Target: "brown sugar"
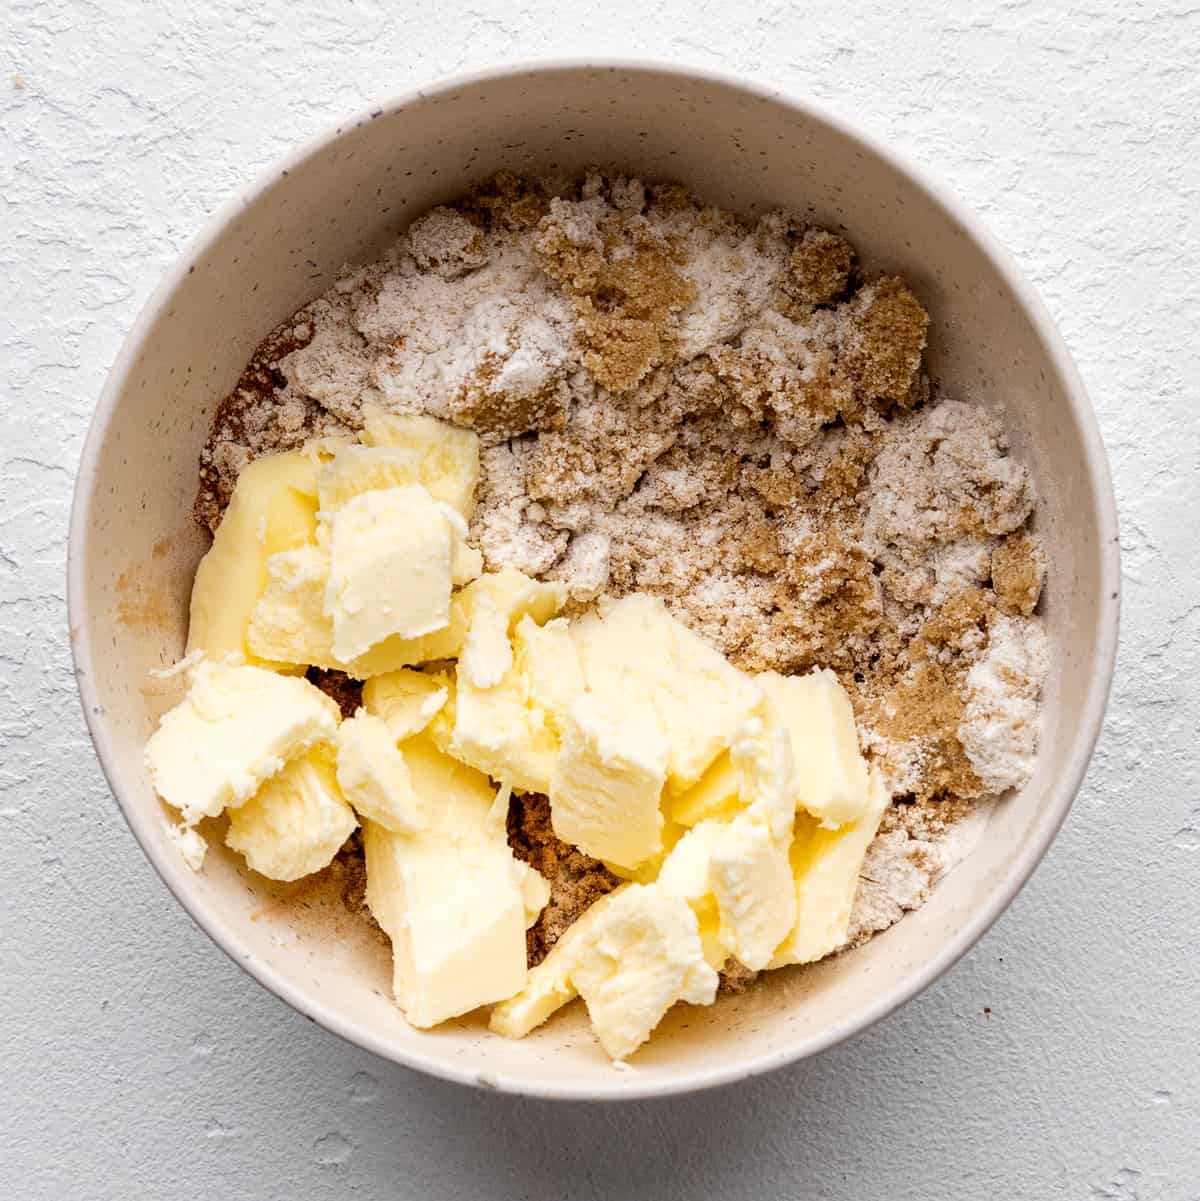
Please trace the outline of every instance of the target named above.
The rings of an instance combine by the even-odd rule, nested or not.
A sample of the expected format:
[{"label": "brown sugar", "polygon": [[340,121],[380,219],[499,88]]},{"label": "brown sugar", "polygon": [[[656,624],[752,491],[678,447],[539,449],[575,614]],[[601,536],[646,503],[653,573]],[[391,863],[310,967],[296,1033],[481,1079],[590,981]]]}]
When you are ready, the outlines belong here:
[{"label": "brown sugar", "polygon": [[611,225],[596,232],[594,240],[581,244],[572,237],[574,229],[555,223],[553,205],[534,245],[547,271],[568,289],[578,315],[583,364],[596,383],[614,393],[626,392],[641,382],[653,368],[671,361],[674,344],[670,319],[695,297],[695,291],[681,275],[667,247],[643,228],[623,229]]},{"label": "brown sugar", "polygon": [[516,856],[542,874],[551,884],[551,898],[526,936],[529,966],[540,963],[564,931],[596,900],[616,887],[621,882],[599,862],[559,839],[553,834],[548,797],[538,794],[525,794],[512,798],[507,824],[509,844]]},{"label": "brown sugar", "polygon": [[310,667],[306,673],[306,678],[338,704],[343,718],[353,717],[362,703],[363,682],[354,679],[343,672]]},{"label": "brown sugar", "polygon": [[1041,593],[1046,571],[1046,556],[1040,544],[1026,531],[1022,530],[1001,540],[992,553],[991,564],[992,586],[998,602],[1005,611],[1029,616],[1034,611]]}]

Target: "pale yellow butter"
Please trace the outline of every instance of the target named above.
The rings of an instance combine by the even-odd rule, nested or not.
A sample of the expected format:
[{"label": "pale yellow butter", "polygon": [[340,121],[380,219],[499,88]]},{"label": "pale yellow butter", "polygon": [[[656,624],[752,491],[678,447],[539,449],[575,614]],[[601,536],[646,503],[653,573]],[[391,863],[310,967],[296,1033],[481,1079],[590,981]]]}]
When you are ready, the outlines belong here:
[{"label": "pale yellow butter", "polygon": [[368,712],[383,719],[395,741],[400,742],[423,731],[443,708],[450,696],[446,676],[429,674],[405,668],[373,677],[363,685],[363,704]]},{"label": "pale yellow butter", "polygon": [[638,706],[631,697],[626,715],[618,716],[587,694],[575,700],[564,719],[561,745],[549,787],[553,829],[558,838],[574,844],[588,854],[627,869],[634,869],[662,850],[660,801],[666,774],[666,756],[660,732],[653,723],[636,718]]},{"label": "pale yellow butter", "polygon": [[267,576],[262,593],[251,611],[246,638],[247,644],[254,656],[298,666],[316,666],[328,669],[335,666],[332,651],[332,623],[324,611],[324,598],[329,569],[328,549],[314,544],[275,554],[266,562]]},{"label": "pale yellow butter", "polygon": [[719,977],[705,958],[697,920],[686,901],[654,885],[629,884],[598,900],[562,935],[543,962],[531,970],[521,991],[493,1009],[489,1028],[509,1038],[522,1038],[577,995],[584,998],[592,1027],[605,1050],[613,1059],[623,1060],[647,1040],[668,1009],[678,1001],[707,1005],[713,1002]]},{"label": "pale yellow butter", "polygon": [[740,777],[728,752],[723,752],[708,769],[700,780],[690,788],[672,797],[668,803],[672,819],[681,825],[691,827],[709,818],[732,818],[741,804],[739,795]]},{"label": "pale yellow butter", "polygon": [[585,1002],[592,1028],[605,1051],[614,1059],[623,1060],[647,1040],[669,1008],[679,1001],[706,1006],[714,1001],[719,978],[704,956],[697,919],[685,900],[668,895],[654,885],[631,884],[604,909],[595,923],[588,926],[571,948],[570,982]]},{"label": "pale yellow butter", "polygon": [[695,784],[723,750],[730,746],[741,723],[761,706],[762,694],[755,682],[732,666],[720,653],[670,616],[662,602],[642,594],[633,594],[615,602],[601,600],[598,611],[571,624],[587,689],[613,712],[623,710],[633,699],[648,706],[659,729],[667,757],[666,768],[672,789],[679,792]]},{"label": "pale yellow butter", "polygon": [[452,561],[455,532],[438,504],[422,486],[410,486],[365,492],[348,500],[332,517],[330,542],[331,562],[324,606],[333,623],[333,654],[340,662],[351,662],[391,636],[412,639],[448,627],[452,581]]},{"label": "pale yellow butter", "polygon": [[395,833],[413,834],[427,827],[426,804],[416,792],[406,763],[386,722],[361,708],[355,717],[342,722],[338,732],[337,749],[337,782],[344,796],[360,815]]},{"label": "pale yellow butter", "polygon": [[856,822],[835,830],[819,826],[816,819],[802,815],[798,818],[790,859],[796,894],[796,921],[792,930],[779,946],[768,966],[773,967],[815,961],[836,950],[845,942],[860,869],[868,847],[875,835],[890,798],[879,773],[873,770],[870,774],[868,807]]},{"label": "pale yellow butter", "polygon": [[468,764],[521,791],[548,792],[559,746],[556,736],[546,723],[544,712],[532,703],[526,680],[519,672],[509,669],[499,683],[489,688],[477,688],[460,673],[454,696],[454,723],[448,746],[451,753]]},{"label": "pale yellow butter", "polygon": [[515,1039],[524,1037],[578,995],[571,978],[574,948],[581,943],[589,930],[599,926],[605,911],[629,885],[622,885],[596,901],[562,933],[542,962],[530,969],[521,991],[493,1007],[488,1027],[495,1033]]},{"label": "pale yellow butter", "polygon": [[542,710],[547,726],[559,736],[569,706],[585,691],[582,670],[570,631],[570,624],[565,618],[555,618],[540,624],[527,614],[517,622],[513,635],[513,653],[517,668],[527,682],[528,691],[535,704]]},{"label": "pale yellow butter", "polygon": [[468,627],[457,672],[453,730],[448,746],[451,754],[522,791],[548,791],[558,750],[558,737],[537,694],[540,679],[528,652],[539,622],[548,621],[566,600],[566,590],[560,585],[539,583],[510,570],[479,578],[456,597],[454,607]]},{"label": "pale yellow butter", "polygon": [[420,484],[420,455],[412,449],[348,445],[339,449],[332,459],[322,465],[317,476],[319,508],[323,520],[330,521],[337,510],[353,498],[370,491]]},{"label": "pale yellow butter", "polygon": [[281,771],[263,783],[251,799],[231,810],[226,844],[243,855],[253,870],[274,880],[293,881],[328,866],[358,824],[353,811],[345,801],[336,782],[333,750],[326,743],[287,763]]},{"label": "pale yellow butter", "polygon": [[568,593],[563,584],[536,581],[515,570],[507,569],[481,577],[463,591],[459,598],[467,625],[467,633],[460,656],[459,675],[477,688],[486,689],[500,682],[514,662],[510,636],[521,619],[527,616],[538,624],[548,621],[565,604]]},{"label": "pale yellow butter", "polygon": [[545,882],[516,862],[492,813],[497,794],[487,777],[439,751],[426,733],[402,743],[401,752],[427,817],[426,828],[412,835],[394,834],[370,821],[364,825],[368,904],[393,943],[395,996],[409,1021],[422,1028],[514,994],[523,986],[526,972],[525,928],[544,902]]},{"label": "pale yellow butter", "polygon": [[358,679],[366,679],[418,663],[451,658],[459,652],[466,633],[466,619],[455,599],[451,604],[447,627],[417,638],[389,636],[362,655],[344,663],[333,654],[333,620],[323,611],[329,574],[329,551],[316,544],[273,556],[268,562],[268,579],[262,596],[254,607],[246,640],[255,654],[267,656],[286,663],[341,670]]},{"label": "pale yellow butter", "polygon": [[769,829],[742,813],[722,828],[712,844],[710,855],[710,881],[720,920],[719,939],[725,949],[751,970],[762,970],[795,924],[797,905],[795,885],[789,863],[788,844],[772,838]]},{"label": "pale yellow butter", "polygon": [[859,751],[852,704],[833,671],[818,669],[804,676],[785,677],[769,671],[755,678],[767,696],[766,715],[769,723],[786,728],[790,734],[800,804],[824,824],[832,827],[855,821],[868,809],[867,767]]},{"label": "pale yellow butter", "polygon": [[190,670],[190,687],[184,699],[166,714],[146,745],[145,758],[154,786],[165,801],[180,810],[189,825],[247,801],[264,782],[316,743],[334,741],[340,716],[336,704],[307,681],[253,666],[204,661]]},{"label": "pale yellow butter", "polygon": [[408,1022],[421,1029],[515,994],[523,986],[526,973],[526,907],[506,845],[479,840],[451,839],[429,834],[410,836],[395,834],[369,820],[364,827],[368,905],[393,944],[393,993]]},{"label": "pale yellow butter", "polygon": [[479,474],[479,439],[472,431],[457,428],[430,416],[409,414],[389,414],[377,408],[368,408],[365,412],[365,425],[361,436],[370,446],[406,449],[415,452],[419,461],[419,479],[433,497],[452,506],[467,520],[471,517]]},{"label": "pale yellow butter", "polygon": [[247,643],[247,628],[252,610],[267,581],[267,563],[272,555],[314,541],[317,525],[317,465],[312,457],[299,451],[257,458],[243,468],[210,548],[198,566],[192,586],[187,651],[203,650],[214,658],[232,652],[263,666],[270,657],[256,655]]}]

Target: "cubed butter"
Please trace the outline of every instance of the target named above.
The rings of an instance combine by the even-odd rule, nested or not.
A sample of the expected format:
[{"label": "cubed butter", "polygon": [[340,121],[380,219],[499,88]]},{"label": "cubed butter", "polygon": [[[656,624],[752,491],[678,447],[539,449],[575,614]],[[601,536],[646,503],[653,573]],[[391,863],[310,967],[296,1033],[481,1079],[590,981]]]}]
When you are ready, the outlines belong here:
[{"label": "cubed butter", "polygon": [[365,424],[361,437],[371,447],[390,447],[411,450],[419,457],[419,480],[436,499],[451,505],[466,519],[470,519],[474,506],[474,496],[479,474],[479,439],[472,431],[457,428],[427,415],[391,414],[377,408],[368,408],[365,413]]},{"label": "cubed butter", "polygon": [[623,885],[597,900],[563,932],[543,960],[528,971],[524,985],[519,992],[495,1006],[490,1016],[489,1029],[502,1036],[515,1039],[524,1037],[547,1020],[555,1012],[578,995],[571,978],[574,948],[582,942],[588,932],[599,925],[606,910],[629,885]]},{"label": "cubed butter", "polygon": [[527,650],[541,622],[548,621],[566,600],[566,590],[559,584],[542,584],[512,570],[481,577],[457,595],[454,606],[468,627],[458,668],[450,751],[465,762],[522,791],[548,792],[558,748],[558,737],[535,690],[543,681],[530,667]]},{"label": "cubed butter", "polygon": [[789,863],[788,845],[773,838],[768,828],[743,813],[724,826],[712,843],[710,858],[710,880],[720,920],[719,939],[726,950],[750,970],[760,970],[767,965],[776,949],[794,927],[797,910],[796,889]]},{"label": "cubed butter", "polygon": [[364,827],[368,906],[392,942],[394,996],[410,1024],[422,1029],[513,995],[523,987],[526,974],[526,906],[506,844],[466,839],[453,840],[431,833],[414,836],[395,834],[369,820]]},{"label": "cubed butter", "polygon": [[517,669],[526,680],[529,693],[544,715],[546,724],[559,737],[568,708],[584,690],[582,671],[567,619],[557,617],[540,625],[527,613],[516,624],[513,635],[513,653]]},{"label": "cubed butter", "polygon": [[645,1042],[670,1007],[678,1001],[707,1005],[713,1002],[719,977],[705,959],[697,919],[684,899],[665,893],[658,885],[629,884],[599,899],[561,936],[544,961],[529,971],[523,990],[494,1008],[489,1028],[509,1038],[522,1038],[575,996],[583,996],[593,1029],[608,1055],[622,1061]]},{"label": "cubed butter", "polygon": [[488,688],[479,688],[470,683],[460,670],[455,691],[453,731],[448,746],[451,753],[473,767],[522,791],[549,792],[559,743],[529,693],[526,678],[511,668],[498,684]]},{"label": "cubed butter", "polygon": [[744,723],[730,752],[730,759],[739,780],[739,797],[744,807],[745,817],[766,827],[771,837],[786,849],[790,844],[797,805],[797,780],[788,731],[780,726],[765,725],[760,718],[754,717]]},{"label": "cubed butter", "polygon": [[694,785],[723,750],[730,746],[738,728],[762,703],[761,691],[751,679],[736,669],[716,650],[670,616],[662,602],[643,594],[633,594],[615,602],[601,600],[598,612],[582,617],[571,626],[588,691],[598,697],[604,707],[620,712],[633,697],[644,701],[653,713],[667,754],[667,773],[672,791],[682,791]]},{"label": "cubed butter", "polygon": [[704,956],[697,919],[685,900],[668,895],[656,886],[632,884],[604,908],[598,922],[587,927],[572,948],[569,978],[587,1006],[590,1022],[603,1048],[614,1060],[623,1060],[647,1040],[669,1008],[679,1001],[706,1006],[714,1001],[719,978]]},{"label": "cubed butter", "polygon": [[685,899],[696,915],[705,959],[714,970],[721,971],[729,956],[729,951],[721,937],[720,919],[711,877],[711,859],[714,846],[727,825],[723,820],[705,819],[686,831],[665,858],[657,879],[658,886],[667,894]]},{"label": "cubed butter", "polygon": [[280,772],[264,782],[250,800],[231,810],[226,844],[243,855],[253,870],[274,880],[293,881],[328,866],[359,822],[337,786],[332,748],[325,743],[286,764]]},{"label": "cubed butter", "polygon": [[540,625],[554,616],[567,600],[567,588],[560,583],[536,581],[516,570],[507,569],[478,578],[463,590],[458,598],[467,624],[467,635],[460,655],[459,675],[478,688],[489,688],[500,682],[513,663],[513,652],[510,637],[518,623],[527,616]]},{"label": "cubed butter", "polygon": [[615,875],[623,879],[638,883],[652,883],[657,879],[667,857],[678,842],[687,832],[686,828],[665,817],[660,832],[660,847],[657,853],[645,860],[635,868],[628,868],[616,863],[604,861],[604,866]]},{"label": "cubed butter", "polygon": [[637,698],[630,697],[625,713],[619,715],[597,703],[590,693],[574,701],[564,720],[561,745],[549,789],[553,829],[558,838],[576,845],[587,854],[626,869],[634,869],[661,851],[663,818],[659,806],[666,774],[666,751],[659,729],[651,722],[637,719]]},{"label": "cubed butter", "polygon": [[272,555],[267,561],[265,586],[251,612],[246,638],[250,651],[257,657],[294,665],[332,668],[335,664],[332,654],[332,623],[324,612],[324,596],[329,570],[329,554],[326,548],[312,544]]},{"label": "cubed butter", "polygon": [[797,820],[795,837],[791,848],[790,861],[796,895],[796,919],[794,927],[777,949],[769,965],[774,967],[815,961],[836,950],[845,942],[860,871],[867,849],[875,835],[890,798],[879,773],[872,770],[869,777],[868,807],[856,822],[837,829],[822,828],[815,819],[802,814]]},{"label": "cubed butter", "polygon": [[415,792],[424,800],[428,830],[450,841],[462,840],[476,841],[482,838],[501,840],[489,818],[497,791],[487,776],[439,750],[428,731],[401,743],[401,749]]},{"label": "cubed butter", "polygon": [[394,740],[400,742],[424,731],[446,703],[449,693],[446,678],[404,668],[368,679],[363,688],[363,704],[367,712],[384,720]]},{"label": "cubed butter", "polygon": [[338,732],[337,749],[337,782],[343,794],[358,814],[395,833],[413,834],[427,827],[426,804],[416,792],[405,760],[385,720],[360,709],[355,717],[342,722]]},{"label": "cubed butter", "polygon": [[263,783],[316,743],[335,740],[340,715],[336,704],[308,681],[252,666],[203,661],[190,670],[190,687],[184,699],[166,714],[148,742],[144,755],[154,786],[165,801],[181,811],[188,825],[248,801]]},{"label": "cubed butter", "polygon": [[330,521],[337,510],[354,497],[370,491],[420,484],[420,456],[415,450],[389,447],[374,448],[351,444],[338,449],[334,457],[322,465],[317,476],[319,508],[323,520]]},{"label": "cubed butter", "polygon": [[670,798],[669,809],[672,819],[681,825],[691,827],[709,818],[730,818],[735,815],[741,804],[739,794],[740,778],[728,752],[723,752],[714,762],[694,786]]},{"label": "cubed butter", "polygon": [[767,696],[766,714],[769,723],[786,728],[790,734],[800,804],[823,824],[832,827],[856,821],[869,809],[867,767],[860,753],[851,702],[832,671],[820,668],[804,676],[781,676],[770,671],[755,678]]},{"label": "cubed butter", "polygon": [[514,858],[513,862],[515,869],[524,907],[526,929],[532,927],[537,921],[551,896],[551,884],[541,873],[523,861]]},{"label": "cubed butter", "polygon": [[340,662],[351,662],[391,636],[413,639],[448,627],[452,581],[452,557],[455,532],[442,509],[420,484],[363,493],[348,500],[333,516],[331,527],[331,562],[324,607],[333,624],[333,653]]},{"label": "cubed butter", "polygon": [[264,593],[254,607],[246,640],[253,652],[285,663],[341,670],[357,679],[366,679],[411,665],[454,657],[460,649],[466,632],[465,617],[452,600],[448,626],[418,638],[388,637],[361,656],[344,663],[333,655],[333,622],[324,610],[329,571],[329,551],[314,544],[272,556],[268,563],[268,577]]},{"label": "cubed butter", "polygon": [[315,538],[317,523],[316,481],[318,468],[315,458],[299,450],[255,459],[243,468],[211,546],[196,570],[191,596],[187,651],[203,650],[213,658],[232,652],[243,656],[247,662],[263,665],[265,658],[254,654],[247,643],[247,630],[252,609],[267,583],[267,562],[272,555],[310,542]]},{"label": "cubed butter", "polygon": [[795,886],[789,864],[788,839],[782,843],[771,836],[768,826],[744,811],[730,820],[706,818],[690,829],[667,856],[658,878],[658,887],[687,901],[697,916],[708,962],[719,969],[730,954],[751,970],[761,970],[794,925],[796,910]]}]

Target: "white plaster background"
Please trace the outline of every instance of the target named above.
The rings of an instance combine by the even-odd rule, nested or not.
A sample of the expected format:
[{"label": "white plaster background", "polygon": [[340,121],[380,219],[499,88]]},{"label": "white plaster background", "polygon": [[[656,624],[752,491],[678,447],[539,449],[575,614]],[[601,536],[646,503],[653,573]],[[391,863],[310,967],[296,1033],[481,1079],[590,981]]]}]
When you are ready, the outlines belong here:
[{"label": "white plaster background", "polygon": [[[357,0],[137,4],[130,0],[5,0],[0,13],[0,609],[0,1193],[17,1198],[747,1198],[1067,1198],[1088,1201],[1193,1201],[1200,1196],[1200,809],[1196,763],[1200,534],[1200,228],[1200,10],[1193,1],[1113,4],[1098,0],[911,5],[888,0],[805,5],[654,0],[444,6]],[[64,635],[65,528],[75,464],[107,367],[155,281],[215,204],[297,142],[377,98],[459,68],[554,53],[652,55],[730,68],[830,103],[929,166],[985,216],[1042,291],[1080,364],[1101,418],[1121,505],[1126,593],[1121,658],[1107,729],[1086,786],[1045,864],[996,928],[942,983],[858,1040],[790,1071],[695,1099],[607,1108],[529,1103],[431,1082],[340,1043],[261,990],[191,925],[144,860],[106,791],[80,719]]]}]

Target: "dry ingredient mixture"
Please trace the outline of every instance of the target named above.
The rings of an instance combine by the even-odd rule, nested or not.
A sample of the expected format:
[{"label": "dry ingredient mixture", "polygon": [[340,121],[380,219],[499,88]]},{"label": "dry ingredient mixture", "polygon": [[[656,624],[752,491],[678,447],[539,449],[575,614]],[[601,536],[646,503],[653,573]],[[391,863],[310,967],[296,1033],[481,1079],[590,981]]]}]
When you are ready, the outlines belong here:
[{"label": "dry ingredient mixture", "polygon": [[[853,699],[865,755],[882,770],[895,798],[863,867],[849,938],[855,944],[917,906],[961,852],[955,830],[999,792],[1024,783],[1032,768],[1048,649],[1037,606],[1047,563],[1028,523],[1037,499],[1028,470],[1010,454],[1001,419],[986,408],[935,394],[921,368],[929,316],[900,277],[864,275],[850,242],[785,210],[749,222],[701,203],[683,188],[594,171],[576,180],[498,175],[460,202],[422,215],[377,263],[351,270],[267,338],[218,412],[202,461],[196,518],[215,529],[241,469],[252,457],[359,430],[365,405],[431,414],[479,433],[483,451],[473,537],[490,571],[506,567],[568,583],[576,610],[601,594],[651,593],[744,670],[834,668]],[[601,865],[553,838],[544,797],[515,799],[508,826],[513,849],[552,881],[552,899],[528,939],[533,964],[585,907],[617,882]],[[320,672],[319,683],[353,708],[354,682]]]}]

